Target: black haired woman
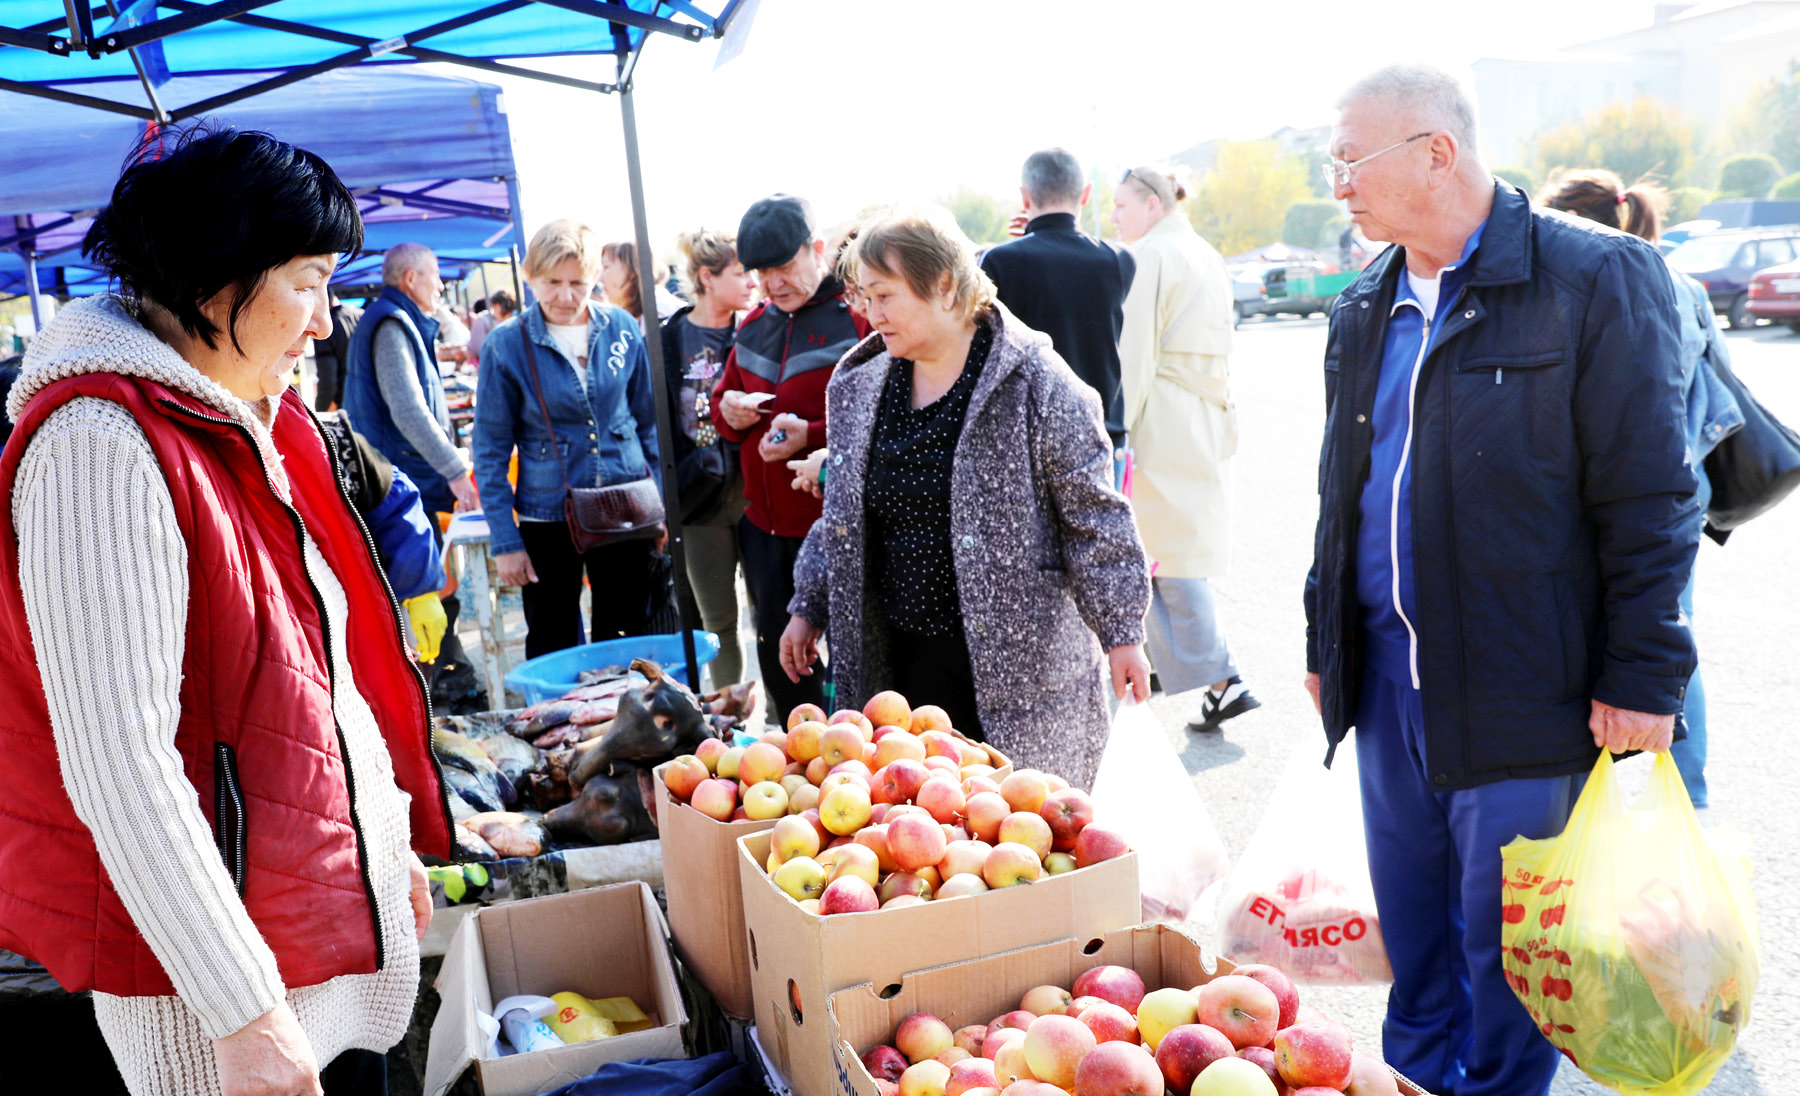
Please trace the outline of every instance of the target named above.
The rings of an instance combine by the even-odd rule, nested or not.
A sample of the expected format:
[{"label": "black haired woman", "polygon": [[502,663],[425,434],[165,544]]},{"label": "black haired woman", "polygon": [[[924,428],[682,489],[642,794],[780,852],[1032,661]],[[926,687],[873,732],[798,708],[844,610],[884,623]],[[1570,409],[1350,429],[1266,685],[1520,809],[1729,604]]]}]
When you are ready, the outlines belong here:
[{"label": "black haired woman", "polygon": [[319,157],[259,133],[191,131],[138,151],[83,244],[126,290],[71,303],[33,344],[6,408],[18,425],[0,463],[0,557],[0,622],[0,736],[8,743],[9,778],[0,784],[0,945],[37,959],[70,991],[93,989],[96,1020],[134,1094],[383,1092],[383,1053],[404,1035],[418,985],[418,941],[430,916],[429,891],[415,849],[445,855],[449,821],[428,742],[429,705],[368,534],[344,493],[319,425],[287,382],[309,339],[330,333],[327,284],[338,257],[362,246],[362,225],[352,196]]}]

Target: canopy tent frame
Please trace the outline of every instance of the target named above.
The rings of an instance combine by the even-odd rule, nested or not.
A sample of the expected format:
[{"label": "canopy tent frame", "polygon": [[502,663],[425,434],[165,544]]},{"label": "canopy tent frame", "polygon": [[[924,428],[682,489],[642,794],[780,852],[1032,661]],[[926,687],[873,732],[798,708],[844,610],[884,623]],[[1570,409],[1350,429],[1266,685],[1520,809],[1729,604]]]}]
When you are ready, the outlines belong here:
[{"label": "canopy tent frame", "polygon": [[[64,0],[66,18],[18,28],[0,27],[0,47],[21,47],[75,60],[77,50],[95,59],[127,50],[152,105],[142,107],[105,100],[60,87],[0,77],[0,89],[133,116],[157,124],[182,121],[228,104],[338,68],[361,63],[391,63],[393,55],[530,79],[618,97],[638,259],[647,358],[654,393],[669,546],[675,575],[686,574],[686,559],[678,476],[673,454],[675,430],[662,351],[632,81],[644,45],[654,33],[690,41],[724,37],[744,0],[727,0],[717,17],[710,17],[691,0],[652,0],[649,12],[613,0],[501,0],[479,9],[384,40],[254,14],[278,0],[131,0],[123,17],[110,2],[98,8],[80,0]],[[178,34],[224,21],[352,47],[339,55],[290,68],[223,95],[168,109],[160,102],[138,51]],[[607,22],[612,32],[615,73],[612,83],[588,81],[501,63],[497,57],[482,57],[431,48],[416,43],[533,5],[540,4]],[[695,607],[679,593],[680,583],[675,584],[688,683],[697,695],[700,690],[700,670],[693,640]],[[515,223],[515,280],[518,248],[524,241],[516,177],[506,181]],[[35,318],[39,306],[36,261],[22,241]],[[95,15],[103,12],[114,19],[114,27],[95,32]],[[660,15],[664,8],[694,21],[686,24]],[[176,14],[146,19],[165,7]],[[542,53],[507,53],[511,56],[547,56]],[[634,44],[627,27],[641,32]]]}]

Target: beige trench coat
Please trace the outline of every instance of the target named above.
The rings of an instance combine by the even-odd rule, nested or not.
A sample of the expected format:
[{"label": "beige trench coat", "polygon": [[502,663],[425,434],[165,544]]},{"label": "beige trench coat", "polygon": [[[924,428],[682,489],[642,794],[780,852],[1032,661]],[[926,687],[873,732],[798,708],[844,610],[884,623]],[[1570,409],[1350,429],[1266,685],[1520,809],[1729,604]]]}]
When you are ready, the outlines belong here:
[{"label": "beige trench coat", "polygon": [[1228,570],[1231,523],[1230,462],[1238,447],[1237,414],[1229,392],[1228,356],[1232,347],[1233,310],[1231,280],[1219,253],[1193,230],[1183,213],[1167,216],[1129,247],[1138,267],[1126,302],[1120,348],[1125,417],[1135,461],[1132,502],[1142,539],[1160,577],[1218,577]]}]

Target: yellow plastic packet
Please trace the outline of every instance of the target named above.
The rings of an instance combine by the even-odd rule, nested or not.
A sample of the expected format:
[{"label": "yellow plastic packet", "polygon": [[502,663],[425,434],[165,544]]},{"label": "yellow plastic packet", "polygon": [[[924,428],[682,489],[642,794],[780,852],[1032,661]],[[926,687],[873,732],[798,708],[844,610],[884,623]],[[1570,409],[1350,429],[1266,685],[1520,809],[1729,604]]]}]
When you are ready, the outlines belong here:
[{"label": "yellow plastic packet", "polygon": [[1549,1040],[1590,1077],[1625,1096],[1696,1096],[1733,1051],[1738,1032],[1748,1023],[1760,965],[1748,854],[1714,832],[1702,831],[1670,754],[1657,755],[1647,791],[1629,811],[1622,802],[1610,753],[1603,751],[1562,835],[1544,840],[1517,839],[1503,848],[1502,946],[1507,979]]},{"label": "yellow plastic packet", "polygon": [[591,999],[577,993],[566,991],[551,996],[559,1009],[545,1021],[566,1044],[649,1029],[653,1023],[629,996]]},{"label": "yellow plastic packet", "polygon": [[593,1002],[581,995],[570,992],[561,992],[551,996],[558,1009],[544,1020],[564,1042],[570,1044],[619,1035],[618,1027],[595,1007]]}]

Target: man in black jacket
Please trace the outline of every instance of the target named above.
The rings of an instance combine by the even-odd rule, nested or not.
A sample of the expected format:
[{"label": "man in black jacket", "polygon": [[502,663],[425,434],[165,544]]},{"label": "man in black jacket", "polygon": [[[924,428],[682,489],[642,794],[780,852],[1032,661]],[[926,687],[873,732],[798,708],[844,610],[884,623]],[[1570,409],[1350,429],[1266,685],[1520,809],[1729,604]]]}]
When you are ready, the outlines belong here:
[{"label": "man in black jacket", "polygon": [[982,259],[982,268],[994,282],[1001,302],[1027,326],[1049,335],[1059,356],[1101,396],[1106,428],[1116,449],[1126,444],[1118,342],[1123,321],[1122,308],[1136,268],[1132,256],[1078,231],[1076,218],[1092,191],[1075,157],[1061,147],[1032,153],[1023,166],[1021,195],[1027,220],[1022,238],[991,249]]},{"label": "man in black jacket", "polygon": [[[1386,1060],[1431,1092],[1470,1096],[1541,1096],[1560,1057],[1510,986],[1501,948],[1504,843],[1559,834],[1598,751],[1663,750],[1670,745],[1696,655],[1677,601],[1690,573],[1701,524],[1685,449],[1676,303],[1660,256],[1637,238],[1535,212],[1519,190],[1495,181],[1477,158],[1472,107],[1452,78],[1431,68],[1401,65],[1372,74],[1343,97],[1325,171],[1366,237],[1396,244],[1370,265],[1333,308],[1326,358],[1327,410],[1313,570],[1306,585],[1308,687],[1322,712],[1331,752],[1354,725],[1372,882],[1395,979],[1383,1032]],[[1542,970],[1511,973],[1534,987]]]}]

